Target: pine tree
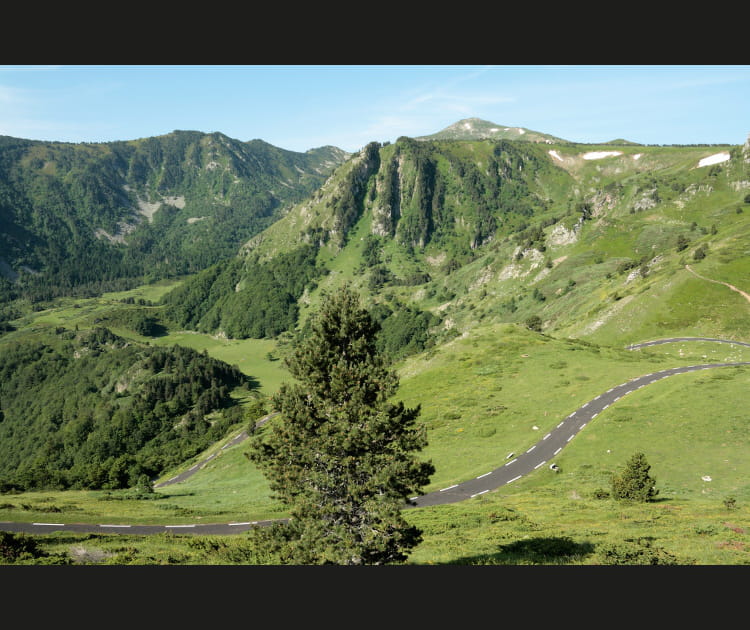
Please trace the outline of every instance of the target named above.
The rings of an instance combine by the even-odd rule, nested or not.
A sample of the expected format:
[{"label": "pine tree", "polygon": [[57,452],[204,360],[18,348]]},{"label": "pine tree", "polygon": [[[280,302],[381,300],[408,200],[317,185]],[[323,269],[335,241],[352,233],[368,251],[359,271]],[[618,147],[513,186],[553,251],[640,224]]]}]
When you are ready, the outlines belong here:
[{"label": "pine tree", "polygon": [[655,487],[655,480],[649,475],[650,467],[643,453],[636,453],[630,459],[621,474],[612,476],[612,495],[614,499],[644,502],[652,500],[658,493]]},{"label": "pine tree", "polygon": [[419,493],[435,469],[431,462],[419,462],[413,454],[427,445],[424,427],[416,423],[420,407],[410,409],[389,400],[396,390],[399,381],[376,350],[377,324],[359,304],[359,297],[346,285],[324,299],[306,337],[295,343],[286,363],[297,384],[284,383],[272,400],[280,415],[253,437],[249,458],[263,471],[276,498],[289,507],[289,524],[266,530],[259,538],[266,538],[281,563],[365,565],[400,563],[422,539],[420,530],[403,519],[402,511],[409,497]]}]

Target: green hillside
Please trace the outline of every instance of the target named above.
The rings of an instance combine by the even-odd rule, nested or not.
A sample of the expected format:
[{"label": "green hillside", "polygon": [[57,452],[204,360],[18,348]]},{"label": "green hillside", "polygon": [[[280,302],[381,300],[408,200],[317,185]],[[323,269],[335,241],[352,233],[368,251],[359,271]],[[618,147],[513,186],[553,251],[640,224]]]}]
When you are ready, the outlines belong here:
[{"label": "green hillside", "polygon": [[[322,293],[347,280],[359,289],[368,304],[406,304],[440,320],[439,330],[461,333],[481,323],[524,322],[538,316],[543,333],[620,344],[668,333],[744,338],[750,324],[742,295],[710,280],[746,287],[750,269],[747,262],[749,221],[747,148],[543,145],[505,141],[420,141],[401,137],[395,144],[370,145],[339,168],[324,187],[244,245],[233,267],[238,274],[231,286],[238,296],[250,288],[258,266],[304,246],[317,248],[317,261],[297,267],[300,324]],[[202,284],[206,303],[215,304],[218,287],[205,272],[186,284],[196,290]],[[231,334],[222,325],[204,326],[202,331]],[[166,296],[173,308],[179,308],[179,295]]]},{"label": "green hillside", "polygon": [[[58,522],[176,523],[249,521],[286,517],[241,445],[221,448],[248,426],[246,421],[289,376],[282,362],[291,341],[304,333],[323,296],[345,283],[355,288],[380,328],[378,344],[400,376],[396,399],[420,408],[429,443],[423,454],[435,465],[428,492],[475,478],[502,464],[507,454],[524,452],[576,408],[629,379],[676,366],[750,360],[750,348],[736,344],[689,341],[631,351],[629,344],[668,337],[701,337],[750,342],[750,142],[735,146],[647,146],[619,140],[599,145],[577,144],[554,138],[486,137],[485,120],[468,130],[478,137],[403,137],[392,143],[371,143],[332,170],[329,178],[240,241],[231,254],[165,282],[82,299],[59,299],[34,309],[7,303],[0,312],[0,350],[8,376],[0,387],[0,447],[8,451],[9,468],[1,478],[11,490],[0,504],[0,521],[41,521],[54,505]],[[409,510],[408,519],[424,530],[424,539],[408,564],[748,564],[750,503],[747,418],[741,403],[748,386],[748,367],[731,367],[674,376],[635,392],[603,412],[558,456],[559,473],[543,468],[513,484],[459,504]],[[101,464],[113,480],[93,486],[82,435],[99,445],[129,417],[130,392],[117,392],[117,383],[133,383],[133,402],[170,373],[145,367],[157,348],[167,356],[186,356],[223,359],[244,374],[209,411],[176,441],[176,429],[199,401],[159,404],[162,425],[149,416],[152,437],[119,452],[128,465]],[[68,555],[73,544],[88,548],[113,564],[251,564],[259,562],[246,536],[196,540],[190,537],[52,536],[37,537],[50,553]],[[657,478],[660,499],[648,505],[623,505],[608,494],[610,479],[634,452],[645,452]],[[149,502],[127,490],[143,470],[165,479],[200,464],[200,472],[183,483],[160,488]],[[71,358],[86,334],[114,334],[118,341],[101,351],[101,363]],[[78,408],[115,409],[101,425],[79,426]],[[65,368],[47,384],[37,383],[34,367],[39,360],[50,376],[55,365]],[[23,427],[23,410],[31,408],[34,421]],[[64,391],[77,392],[66,407]]]},{"label": "green hillside", "polygon": [[126,288],[145,281],[193,273],[234,255],[240,244],[278,219],[289,205],[302,200],[323,183],[334,167],[349,155],[334,147],[323,147],[300,153],[280,149],[258,139],[243,143],[219,133],[206,134],[192,131],[176,131],[163,136],[97,144],[47,143],[0,136],[0,299],[24,298],[36,302],[63,295],[95,295],[104,291]]}]

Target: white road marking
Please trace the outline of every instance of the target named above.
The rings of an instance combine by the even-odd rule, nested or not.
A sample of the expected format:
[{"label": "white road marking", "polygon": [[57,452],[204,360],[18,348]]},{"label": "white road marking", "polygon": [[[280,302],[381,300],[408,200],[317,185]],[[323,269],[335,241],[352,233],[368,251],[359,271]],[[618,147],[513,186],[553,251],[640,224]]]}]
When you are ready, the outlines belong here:
[{"label": "white road marking", "polygon": [[458,486],[458,484],[454,484],[454,485],[441,489],[440,492],[448,490],[454,488]]},{"label": "white road marking", "polygon": [[173,528],[192,528],[196,526],[193,524],[187,524],[185,525],[167,525],[164,527]]},{"label": "white road marking", "polygon": [[189,469],[191,471],[197,468],[198,466],[198,464],[197,464],[193,466]]},{"label": "white road marking", "polygon": [[535,445],[531,447],[526,451],[527,453],[532,451],[536,446],[537,445]]},{"label": "white road marking", "polygon": [[486,476],[487,476],[493,472],[491,470],[490,472],[483,474],[475,478],[478,479],[482,478]]},{"label": "white road marking", "polygon": [[602,411],[606,409],[611,405],[608,404],[606,405],[602,408]]},{"label": "white road marking", "polygon": [[562,449],[562,447],[559,448],[555,451],[554,451],[553,455],[557,455]]},{"label": "white road marking", "polygon": [[33,525],[46,526],[65,526],[65,524],[59,523],[47,523],[35,522],[31,524]]},{"label": "white road marking", "polygon": [[485,493],[489,491],[490,490],[485,490],[478,493],[471,495],[470,499],[480,495]]},{"label": "white road marking", "polygon": [[584,408],[588,406],[589,402],[585,403],[583,406],[582,404],[582,408]]},{"label": "white road marking", "polygon": [[569,442],[574,436],[575,435],[572,435],[565,441]]},{"label": "white road marking", "polygon": [[510,483],[522,477],[520,476],[522,475],[519,475],[505,483]]},{"label": "white road marking", "polygon": [[515,458],[509,462],[504,465],[507,466],[515,462],[516,460],[517,462],[517,458]]},{"label": "white road marking", "polygon": [[231,526],[235,526],[248,525],[253,524],[250,522],[240,522],[236,523],[230,523],[227,525]]},{"label": "white road marking", "polygon": [[564,423],[564,421],[560,422],[557,426],[557,428],[561,427]]},{"label": "white road marking", "polygon": [[545,440],[550,437],[551,434],[550,433],[546,434],[543,438],[543,440]]},{"label": "white road marking", "polygon": [[540,467],[546,463],[546,461],[542,461],[533,468],[536,469]]},{"label": "white road marking", "polygon": [[132,526],[130,525],[126,525],[108,524],[101,524],[98,526],[103,527],[123,528],[128,528]]}]

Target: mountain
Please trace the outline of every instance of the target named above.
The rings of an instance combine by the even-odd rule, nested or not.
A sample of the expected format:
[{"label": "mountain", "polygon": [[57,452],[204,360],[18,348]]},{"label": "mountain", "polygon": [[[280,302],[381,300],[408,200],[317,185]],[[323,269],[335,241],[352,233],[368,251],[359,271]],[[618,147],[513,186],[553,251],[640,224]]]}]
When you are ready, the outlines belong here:
[{"label": "mountain", "polygon": [[561,138],[520,127],[509,127],[477,118],[466,118],[459,121],[434,134],[414,137],[418,140],[477,140],[486,139],[509,140],[521,140],[530,142],[555,143],[563,143],[567,142]]},{"label": "mountain", "polygon": [[303,199],[323,183],[332,170],[349,156],[346,152],[328,145],[301,153],[280,149],[260,140],[242,142],[220,134],[178,130],[164,136],[98,144],[42,142],[0,136],[0,277],[0,297],[27,297],[36,301],[66,294],[90,295],[142,281],[193,273],[234,254],[241,243],[282,216],[288,206]]},{"label": "mountain", "polygon": [[[323,292],[346,280],[357,286],[369,303],[397,311],[400,304],[440,320],[432,329],[443,337],[464,332],[479,322],[522,322],[538,316],[543,332],[618,344],[668,331],[739,338],[747,337],[750,321],[742,300],[693,274],[745,287],[750,269],[746,253],[750,237],[747,145],[722,148],[712,146],[662,147],[530,143],[504,140],[422,140],[402,138],[392,144],[372,143],[335,170],[326,184],[272,225],[249,240],[225,269],[198,275],[165,300],[177,323],[214,333],[252,329],[252,323],[228,325],[241,311],[250,316],[256,277],[273,277],[275,265],[291,270],[265,286],[264,295],[274,293],[269,287],[296,286],[283,292],[289,331],[302,323]],[[179,314],[190,295],[192,322]],[[289,267],[284,261],[296,256],[300,264]]]}]

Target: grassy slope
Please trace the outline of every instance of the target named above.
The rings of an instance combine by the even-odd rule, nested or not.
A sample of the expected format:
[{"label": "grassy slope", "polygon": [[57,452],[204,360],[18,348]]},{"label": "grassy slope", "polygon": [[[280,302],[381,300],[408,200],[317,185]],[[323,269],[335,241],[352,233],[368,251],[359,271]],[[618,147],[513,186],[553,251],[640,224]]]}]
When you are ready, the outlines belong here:
[{"label": "grassy slope", "polygon": [[[728,288],[696,278],[683,268],[686,262],[703,275],[748,289],[747,236],[750,212],[735,213],[743,194],[724,185],[709,208],[700,193],[675,196],[658,208],[632,215],[627,208],[638,195],[626,189],[609,215],[586,224],[575,243],[551,247],[549,255],[558,261],[550,274],[539,278],[540,267],[525,277],[501,277],[511,261],[512,247],[498,244],[499,258],[482,257],[447,280],[458,292],[445,311],[465,334],[457,340],[399,364],[401,387],[397,397],[411,406],[421,404],[430,442],[423,454],[438,467],[427,490],[434,490],[483,473],[501,464],[506,454],[527,448],[573,409],[623,380],[659,369],[702,362],[750,360],[750,349],[722,344],[674,344],[631,353],[623,349],[627,343],[674,335],[720,336],[750,341],[750,304]],[[547,557],[547,563],[598,563],[601,545],[650,536],[685,563],[730,564],[747,562],[748,534],[732,529],[734,523],[748,523],[750,498],[747,419],[736,403],[746,394],[750,371],[742,368],[675,376],[630,395],[603,413],[559,455],[560,475],[544,469],[512,485],[463,504],[409,511],[409,518],[425,529],[425,540],[411,557],[413,563],[541,561],[532,542],[571,537],[571,551]],[[104,501],[94,493],[30,493],[10,500],[17,508],[0,511],[3,520],[40,520],[46,512],[17,506],[68,505],[67,521],[189,522],[270,519],[283,512],[268,496],[266,483],[242,455],[242,445],[226,450],[195,477],[177,487],[162,489],[163,501]],[[218,340],[202,335],[174,333],[155,342],[192,345],[235,364],[261,381],[261,391],[272,392],[285,377],[281,362],[263,365],[272,342]],[[646,506],[628,506],[592,497],[596,490],[608,487],[608,476],[638,450],[646,453],[660,492],[660,501]],[[536,278],[560,289],[574,279],[577,285],[559,299],[547,299],[541,311],[547,324],[553,323],[549,338],[506,323],[508,314],[497,315],[497,305]],[[365,279],[352,274],[368,219],[363,217],[341,255],[331,260],[332,273],[320,286],[321,290],[344,278],[364,287]],[[694,221],[705,228],[717,223],[717,235],[696,233],[697,240],[710,241],[710,255],[700,263],[673,251],[672,239]],[[626,281],[612,273],[619,259],[653,247],[671,249],[650,269],[648,277]],[[88,301],[82,308],[35,314],[33,325],[69,325],[96,315],[97,301]],[[590,185],[603,183],[618,166],[579,160],[568,166]],[[645,157],[628,162],[634,179],[650,168],[647,147],[616,148],[630,154],[643,153]],[[717,151],[705,147],[692,149],[683,167]],[[320,289],[309,296],[304,315],[314,309],[320,298]],[[533,311],[528,301],[512,316],[517,322]],[[676,149],[674,163],[660,162],[662,171],[679,173]],[[722,502],[732,495],[740,507],[730,511]],[[598,347],[568,339],[577,337],[602,344]],[[701,172],[688,172],[687,176],[699,183]],[[425,298],[420,304],[434,308],[436,304]],[[529,260],[518,266],[529,272]]]}]

